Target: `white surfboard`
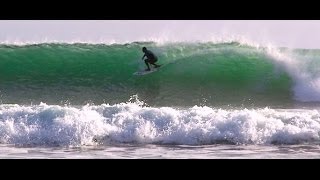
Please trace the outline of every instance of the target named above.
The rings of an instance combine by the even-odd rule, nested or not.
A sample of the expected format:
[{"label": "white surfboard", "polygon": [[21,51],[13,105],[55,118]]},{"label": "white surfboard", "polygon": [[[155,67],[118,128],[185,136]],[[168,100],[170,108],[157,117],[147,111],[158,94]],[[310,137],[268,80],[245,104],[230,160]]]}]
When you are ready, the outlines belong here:
[{"label": "white surfboard", "polygon": [[150,71],[141,70],[143,71],[138,71],[132,74],[135,75],[141,75],[139,76],[144,75],[146,75],[157,71],[159,69],[157,68],[153,68],[155,69],[151,69]]},{"label": "white surfboard", "polygon": [[138,71],[132,74],[135,75],[141,75],[139,76],[144,75],[145,75],[158,71],[161,67],[162,69],[163,65],[159,65],[161,66],[156,68],[153,67],[152,66],[150,71],[142,70]]}]

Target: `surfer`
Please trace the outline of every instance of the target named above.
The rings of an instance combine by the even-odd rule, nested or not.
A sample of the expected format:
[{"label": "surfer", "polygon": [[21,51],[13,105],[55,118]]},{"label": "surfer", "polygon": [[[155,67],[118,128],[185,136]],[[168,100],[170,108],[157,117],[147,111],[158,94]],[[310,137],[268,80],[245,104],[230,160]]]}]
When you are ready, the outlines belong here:
[{"label": "surfer", "polygon": [[150,68],[149,63],[155,66],[153,67],[156,68],[160,67],[161,66],[154,63],[157,62],[158,58],[154,55],[154,53],[149,50],[148,51],[146,47],[143,47],[142,50],[144,53],[143,57],[142,58],[143,61],[144,57],[146,57],[148,58],[144,60],[147,67],[148,68],[144,70],[146,71],[150,71]]}]

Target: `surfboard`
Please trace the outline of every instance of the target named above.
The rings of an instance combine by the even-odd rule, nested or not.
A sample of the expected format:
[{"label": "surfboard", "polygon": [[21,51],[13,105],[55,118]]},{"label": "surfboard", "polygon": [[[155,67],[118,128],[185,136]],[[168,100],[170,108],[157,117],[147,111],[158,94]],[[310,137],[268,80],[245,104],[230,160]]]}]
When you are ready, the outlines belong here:
[{"label": "surfboard", "polygon": [[141,75],[139,76],[144,75],[145,75],[158,71],[161,67],[162,69],[163,65],[160,65],[160,67],[156,68],[151,67],[151,70],[150,71],[146,71],[144,70],[138,71],[132,74],[135,75]]},{"label": "surfboard", "polygon": [[158,68],[153,68],[155,69],[151,69],[150,71],[141,70],[143,71],[138,71],[132,74],[135,75],[141,75],[139,76],[144,75],[145,75],[158,71]]}]

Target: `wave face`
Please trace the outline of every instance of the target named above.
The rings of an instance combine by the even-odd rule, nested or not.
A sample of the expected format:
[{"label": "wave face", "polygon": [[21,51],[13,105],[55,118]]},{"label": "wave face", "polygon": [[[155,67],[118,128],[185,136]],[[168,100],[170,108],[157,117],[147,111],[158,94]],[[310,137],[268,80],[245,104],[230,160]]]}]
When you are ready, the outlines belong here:
[{"label": "wave face", "polygon": [[[83,105],[87,103],[101,104],[106,103],[115,104],[127,101],[131,95],[137,95],[146,103],[153,106],[168,106],[191,107],[195,105],[222,106],[231,104],[235,106],[249,105],[258,106],[289,106],[297,102],[320,102],[320,74],[319,67],[320,50],[313,50],[259,47],[259,48],[241,44],[236,42],[230,43],[170,43],[159,45],[154,42],[137,43],[107,45],[101,44],[38,44],[17,46],[11,45],[0,45],[0,80],[1,100],[3,104],[15,103],[20,104],[25,104],[45,102],[49,104],[69,103],[76,105]],[[133,72],[146,67],[141,59],[142,55],[141,49],[145,45],[159,56],[159,63],[164,65],[159,71],[145,76],[134,76]]]},{"label": "wave face", "polygon": [[155,108],[143,106],[140,101],[110,105],[104,104],[97,106],[89,105],[76,107],[40,104],[31,106],[11,105],[0,105],[0,143],[13,144],[19,146],[77,146],[101,144],[107,145],[127,143],[134,144],[169,144],[197,145],[220,144],[238,144],[236,145],[249,144],[265,145],[272,144],[294,144],[319,143],[320,119],[320,113],[316,110],[280,110],[265,108],[259,109],[224,110],[204,106],[204,107],[195,106],[190,108],[180,109],[168,107]]}]

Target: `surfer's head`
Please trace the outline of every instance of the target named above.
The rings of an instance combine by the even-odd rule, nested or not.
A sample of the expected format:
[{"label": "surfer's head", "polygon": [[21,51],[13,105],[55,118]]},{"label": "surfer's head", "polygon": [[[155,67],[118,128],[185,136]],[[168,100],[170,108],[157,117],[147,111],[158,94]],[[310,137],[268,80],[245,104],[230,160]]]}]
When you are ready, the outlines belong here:
[{"label": "surfer's head", "polygon": [[143,47],[142,50],[144,52],[148,49],[145,47]]}]

